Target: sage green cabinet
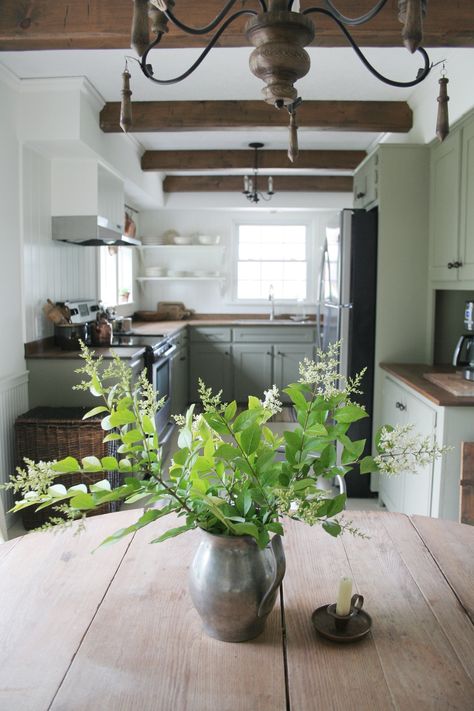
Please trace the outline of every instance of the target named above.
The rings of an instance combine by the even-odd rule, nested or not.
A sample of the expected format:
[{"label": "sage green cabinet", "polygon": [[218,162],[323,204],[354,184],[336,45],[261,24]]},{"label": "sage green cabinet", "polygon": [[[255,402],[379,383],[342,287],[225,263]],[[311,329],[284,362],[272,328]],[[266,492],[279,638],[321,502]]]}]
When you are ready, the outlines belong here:
[{"label": "sage green cabinet", "polygon": [[233,344],[233,365],[234,387],[234,398],[239,402],[246,403],[249,395],[254,395],[258,397],[262,397],[263,391],[270,388],[273,384],[272,375],[273,349],[271,345],[256,343],[250,344]]},{"label": "sage green cabinet", "polygon": [[468,289],[474,286],[474,120],[471,120],[448,137],[444,143],[435,146],[431,152],[430,240],[430,276],[432,281],[451,285],[463,283]]},{"label": "sage green cabinet", "polygon": [[184,414],[188,405],[188,389],[189,367],[189,360],[188,356],[187,345],[179,348],[171,360],[171,410],[172,414]]},{"label": "sage green cabinet", "polygon": [[378,163],[379,159],[378,154],[374,154],[364,161],[354,176],[353,189],[353,198],[354,208],[361,208],[366,209],[374,206],[378,200]]},{"label": "sage green cabinet", "polygon": [[430,276],[433,281],[457,281],[459,270],[458,265],[460,261],[459,248],[460,185],[461,177],[461,131],[457,131],[448,137],[446,141],[432,149],[431,156],[430,235]]},{"label": "sage green cabinet", "polygon": [[191,402],[199,402],[198,385],[199,377],[203,380],[207,387],[212,387],[215,394],[222,389],[222,399],[227,402],[233,400],[233,384],[232,347],[230,343],[197,343],[191,341],[189,369],[189,398]]},{"label": "sage green cabinet", "polygon": [[274,345],[273,349],[274,353],[273,362],[273,381],[280,390],[281,400],[284,402],[290,402],[289,397],[281,391],[289,384],[298,381],[299,377],[299,365],[304,358],[313,359],[313,345],[299,344],[280,343]]}]

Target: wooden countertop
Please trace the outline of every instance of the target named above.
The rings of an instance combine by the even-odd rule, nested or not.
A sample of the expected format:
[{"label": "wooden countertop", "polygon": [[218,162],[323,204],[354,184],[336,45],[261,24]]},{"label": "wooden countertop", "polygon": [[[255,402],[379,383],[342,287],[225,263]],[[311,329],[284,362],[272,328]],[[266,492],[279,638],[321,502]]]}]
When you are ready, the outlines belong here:
[{"label": "wooden countertop", "polygon": [[[243,327],[315,327],[316,322],[312,320],[301,322],[290,319],[248,318],[244,318],[229,314],[230,315],[205,318],[201,317],[195,319],[178,321],[142,321],[133,322],[133,333],[140,335],[173,336],[178,334],[189,326],[201,326],[205,327],[214,326]],[[33,342],[25,345],[25,358],[68,359],[74,359],[79,357],[79,352],[64,350],[56,345],[53,338],[48,338]],[[143,352],[143,348],[131,347],[121,347],[115,351],[123,358],[130,358],[137,357]],[[112,358],[114,349],[91,346],[96,354],[105,358]]]},{"label": "wooden countertop", "polygon": [[[354,525],[370,537],[366,540],[348,535],[333,540],[319,527],[289,521],[284,541],[287,568],[280,602],[269,616],[264,634],[245,643],[223,643],[205,636],[187,588],[188,569],[201,536],[197,530],[152,546],[148,542],[176,524],[166,516],[112,546],[91,552],[109,534],[136,521],[138,511],[127,511],[89,518],[85,532],[78,537],[71,528],[60,535],[33,533],[0,545],[0,708],[12,711],[132,711],[211,711],[312,711],[319,709],[362,711],[471,709],[474,696],[474,527],[437,519],[382,512],[349,512]],[[372,618],[372,630],[364,639],[352,644],[338,644],[321,638],[311,626],[312,610],[335,601],[340,577],[347,574],[354,580],[354,591],[364,595],[364,609]]]},{"label": "wooden countertop", "polygon": [[381,363],[380,367],[406,384],[435,404],[441,406],[457,407],[462,406],[474,406],[474,397],[466,396],[457,396],[431,382],[422,376],[426,373],[452,373],[457,372],[455,368],[451,366],[416,364]]}]

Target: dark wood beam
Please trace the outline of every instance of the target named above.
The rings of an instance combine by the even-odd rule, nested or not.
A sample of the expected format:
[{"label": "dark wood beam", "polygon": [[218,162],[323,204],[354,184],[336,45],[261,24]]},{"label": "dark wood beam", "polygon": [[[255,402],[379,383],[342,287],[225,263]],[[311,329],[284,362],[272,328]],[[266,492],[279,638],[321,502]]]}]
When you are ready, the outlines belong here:
[{"label": "dark wood beam", "polygon": [[[0,22],[0,50],[81,49],[129,48],[130,44],[130,30],[132,14],[131,0],[16,0],[5,0],[1,3]],[[472,0],[430,0],[425,25],[425,47],[474,47],[474,9]],[[401,26],[397,18],[397,3],[393,0],[370,23],[350,30],[360,46],[390,47],[402,45],[400,34]],[[176,0],[175,15],[191,26],[205,26],[222,8],[224,0]],[[328,17],[314,16],[317,29],[314,44],[327,47],[347,46],[347,41],[336,25]],[[210,37],[184,35],[172,25],[162,45],[169,48],[204,46]],[[245,17],[230,26],[219,41],[219,46],[228,47],[247,46],[243,32],[246,22]],[[365,0],[353,0],[341,4],[341,9],[354,17],[366,13],[370,3]],[[245,9],[259,9],[257,0],[248,0]],[[302,9],[317,5],[313,0],[301,0]],[[235,9],[241,9],[242,5],[238,2]]]},{"label": "dark wood beam", "polygon": [[[204,170],[241,169],[250,170],[254,167],[254,150],[202,150],[160,151],[145,151],[141,160],[141,166],[143,171],[174,171],[193,170],[200,171]],[[303,150],[298,158],[297,168],[302,169],[354,170],[366,156],[366,151],[334,150]],[[258,150],[258,164],[261,169],[289,169],[295,166],[289,161],[287,151],[269,150]]]},{"label": "dark wood beam", "polygon": [[[239,176],[167,176],[163,182],[163,189],[165,193],[184,192],[243,192],[243,178]],[[275,193],[288,191],[295,192],[352,192],[353,182],[352,177],[340,176],[274,176],[274,187]],[[266,184],[263,178],[262,187]]]},{"label": "dark wood beam", "polygon": [[[286,110],[278,110],[262,101],[185,101],[137,102],[133,104],[133,118],[132,133],[151,132],[201,131],[251,129],[268,130],[288,126],[288,114]],[[298,109],[297,119],[299,127],[322,130],[370,132],[408,132],[412,126],[412,113],[407,103],[403,102],[363,101],[305,101]],[[119,125],[120,105],[117,101],[105,105],[100,114],[100,126],[105,133],[122,132]]]}]

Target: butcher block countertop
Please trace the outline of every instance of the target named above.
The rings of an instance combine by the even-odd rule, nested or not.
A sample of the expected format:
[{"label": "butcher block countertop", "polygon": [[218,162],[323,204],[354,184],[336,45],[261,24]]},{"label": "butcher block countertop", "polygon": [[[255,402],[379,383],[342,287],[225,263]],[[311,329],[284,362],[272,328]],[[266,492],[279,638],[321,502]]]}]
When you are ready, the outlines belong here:
[{"label": "butcher block countertop", "polygon": [[[387,372],[412,388],[430,401],[439,406],[455,407],[464,406],[474,406],[474,395],[455,395],[427,379],[424,374],[454,374],[459,371],[450,366],[418,364],[413,364],[381,363],[380,367]],[[474,393],[474,383],[472,383],[472,390]]]}]

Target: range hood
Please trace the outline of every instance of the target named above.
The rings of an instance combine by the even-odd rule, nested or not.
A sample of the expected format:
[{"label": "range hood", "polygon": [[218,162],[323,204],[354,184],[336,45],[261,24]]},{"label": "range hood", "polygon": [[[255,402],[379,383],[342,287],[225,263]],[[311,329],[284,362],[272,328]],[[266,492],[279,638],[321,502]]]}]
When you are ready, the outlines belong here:
[{"label": "range hood", "polygon": [[52,216],[52,239],[84,246],[141,246],[141,241],[122,234],[121,229],[105,218],[95,215],[87,216]]}]

